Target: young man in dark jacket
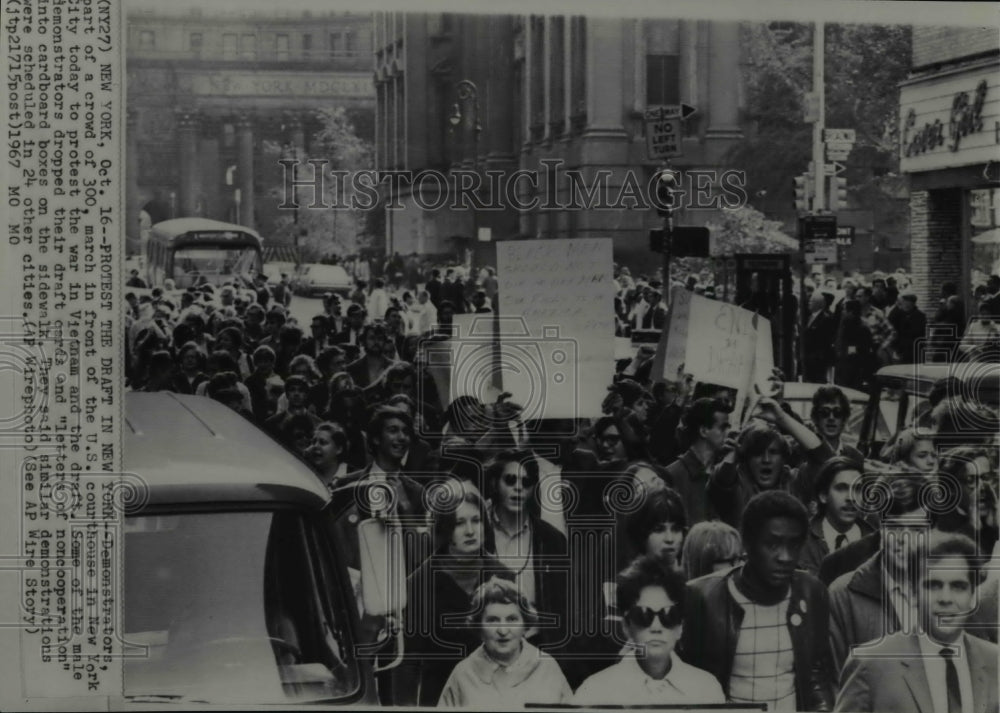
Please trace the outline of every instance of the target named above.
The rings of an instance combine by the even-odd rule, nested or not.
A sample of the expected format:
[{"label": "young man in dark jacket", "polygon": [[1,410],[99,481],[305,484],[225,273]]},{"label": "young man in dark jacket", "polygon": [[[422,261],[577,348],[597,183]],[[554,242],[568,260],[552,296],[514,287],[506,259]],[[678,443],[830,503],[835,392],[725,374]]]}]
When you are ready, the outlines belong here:
[{"label": "young man in dark jacket", "polygon": [[767,703],[771,710],[832,711],[835,694],[834,673],[829,642],[829,601],[826,589],[812,575],[794,569],[806,540],[809,522],[807,509],[793,496],[777,489],[756,494],[748,503],[742,519],[742,535],[748,561],[743,565],[689,581],[680,654],[687,663],[716,675],[730,702]]}]

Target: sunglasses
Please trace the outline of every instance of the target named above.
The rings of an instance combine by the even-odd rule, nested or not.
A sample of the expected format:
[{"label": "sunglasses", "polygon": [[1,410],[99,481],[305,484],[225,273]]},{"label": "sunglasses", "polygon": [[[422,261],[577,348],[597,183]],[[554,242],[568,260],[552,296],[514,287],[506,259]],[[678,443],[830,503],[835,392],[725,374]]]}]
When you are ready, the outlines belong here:
[{"label": "sunglasses", "polygon": [[533,487],[537,482],[536,478],[529,475],[523,476],[519,476],[513,473],[505,473],[502,477],[504,483],[509,487],[515,487],[520,482],[523,488],[528,488]]},{"label": "sunglasses", "polygon": [[670,629],[681,625],[683,618],[683,614],[678,606],[673,606],[669,609],[662,608],[658,610],[654,610],[649,608],[636,605],[629,609],[625,616],[626,621],[632,625],[639,628],[647,628],[652,625],[654,618],[658,618],[663,627]]},{"label": "sunglasses", "polygon": [[821,418],[843,418],[844,412],[838,408],[821,408],[816,410],[817,416]]}]

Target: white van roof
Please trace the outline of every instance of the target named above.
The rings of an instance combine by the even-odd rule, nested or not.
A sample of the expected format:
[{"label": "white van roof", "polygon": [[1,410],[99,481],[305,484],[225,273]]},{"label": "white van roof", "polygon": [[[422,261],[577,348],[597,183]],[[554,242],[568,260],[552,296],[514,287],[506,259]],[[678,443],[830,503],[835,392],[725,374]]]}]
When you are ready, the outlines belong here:
[{"label": "white van roof", "polygon": [[147,485],[147,492],[135,497],[150,506],[186,504],[227,507],[257,503],[321,508],[330,500],[329,492],[309,467],[246,419],[224,405],[204,396],[181,395],[170,392],[131,392],[126,394],[124,441],[125,472],[136,474]]}]

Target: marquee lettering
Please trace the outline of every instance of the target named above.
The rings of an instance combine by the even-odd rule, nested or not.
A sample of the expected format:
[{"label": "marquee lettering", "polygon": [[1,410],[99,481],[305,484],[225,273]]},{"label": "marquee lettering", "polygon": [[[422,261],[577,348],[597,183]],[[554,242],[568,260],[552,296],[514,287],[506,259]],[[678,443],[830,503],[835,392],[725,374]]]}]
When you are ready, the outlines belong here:
[{"label": "marquee lettering", "polygon": [[[982,131],[984,124],[982,115],[987,91],[987,81],[982,79],[974,91],[974,98],[970,101],[969,92],[964,91],[956,93],[953,98],[948,123],[948,137],[951,142],[948,147],[953,152],[957,152],[964,137]],[[906,157],[918,156],[945,144],[945,125],[941,119],[936,119],[932,122],[926,122],[918,128],[916,110],[912,107],[907,114],[903,127],[902,143]]]}]

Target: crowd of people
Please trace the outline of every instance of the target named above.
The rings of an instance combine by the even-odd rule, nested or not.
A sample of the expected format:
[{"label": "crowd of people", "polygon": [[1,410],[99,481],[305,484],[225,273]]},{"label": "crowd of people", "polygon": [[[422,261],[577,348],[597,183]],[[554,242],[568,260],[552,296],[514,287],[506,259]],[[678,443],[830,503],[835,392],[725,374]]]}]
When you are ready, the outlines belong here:
[{"label": "crowd of people", "polygon": [[[647,705],[734,703],[767,704],[773,711],[997,711],[998,417],[995,405],[976,403],[949,382],[941,383],[921,414],[873,461],[843,439],[850,403],[835,384],[817,390],[807,421],[780,403],[780,374],[741,424],[728,391],[693,383],[655,384],[644,374],[616,374],[599,417],[567,423],[524,423],[507,393],[491,404],[466,396],[447,404],[428,371],[425,345],[448,336],[454,313],[493,311],[497,296],[496,275],[486,270],[475,290],[435,270],[418,289],[389,292],[379,279],[345,297],[328,294],[305,332],[262,280],[252,288],[234,284],[129,295],[126,342],[128,388],[203,395],[240,412],[302,458],[331,490],[380,488],[388,498],[358,496],[336,526],[356,554],[361,510],[382,508],[414,536],[406,538],[407,606],[404,623],[404,662],[390,676],[394,701],[416,705],[518,707],[524,704]],[[891,294],[845,286],[837,331],[844,333],[847,315],[867,323]],[[883,318],[894,336],[889,346],[907,353],[914,311],[898,306]],[[963,414],[993,425],[965,435]],[[650,314],[633,314],[640,328],[657,320],[654,288]]]},{"label": "crowd of people", "polygon": [[[972,309],[968,312],[954,282],[943,283],[937,305],[920,306],[908,274],[899,269],[896,273],[854,274],[840,277],[815,273],[793,288],[786,309],[797,316],[799,294],[804,295],[807,317],[794,320],[794,339],[803,341],[801,373],[808,383],[832,383],[859,390],[867,390],[876,371],[883,366],[931,361],[986,360],[997,361],[1000,356],[1000,327],[994,319],[1000,314],[1000,276],[993,275],[974,291]],[[616,270],[616,336],[628,336],[638,330],[660,330],[666,322],[670,290],[662,283],[662,270],[633,278],[627,266]],[[681,287],[716,300],[724,297],[712,271],[690,272],[681,269],[672,273],[671,287]],[[757,287],[753,276],[746,296],[725,295],[743,307],[774,319],[776,294],[765,294],[765,286]]]}]

